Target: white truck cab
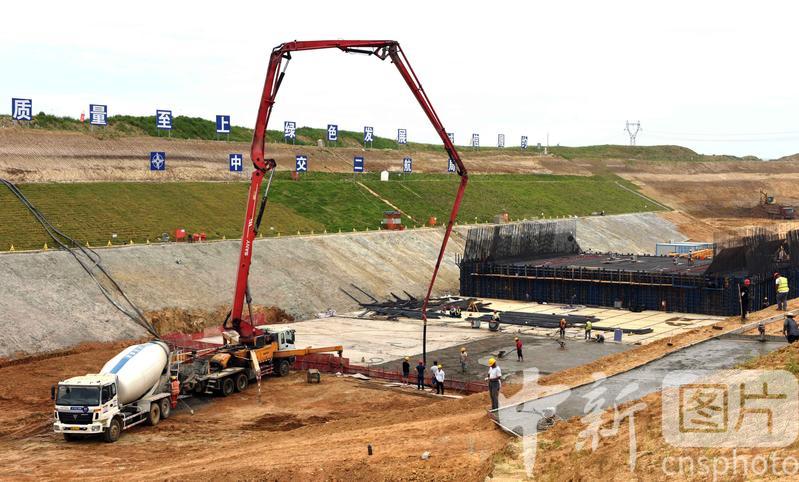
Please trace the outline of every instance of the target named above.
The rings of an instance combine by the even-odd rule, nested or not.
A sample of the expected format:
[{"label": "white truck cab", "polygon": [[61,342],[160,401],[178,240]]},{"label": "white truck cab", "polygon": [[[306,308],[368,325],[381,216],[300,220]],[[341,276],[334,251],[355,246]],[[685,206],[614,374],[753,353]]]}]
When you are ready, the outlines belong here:
[{"label": "white truck cab", "polygon": [[104,433],[108,429],[113,416],[119,413],[116,389],[116,379],[114,375],[92,374],[67,379],[54,386],[51,395],[55,399],[54,422],[54,432],[63,433],[65,439],[69,440],[81,435]]}]

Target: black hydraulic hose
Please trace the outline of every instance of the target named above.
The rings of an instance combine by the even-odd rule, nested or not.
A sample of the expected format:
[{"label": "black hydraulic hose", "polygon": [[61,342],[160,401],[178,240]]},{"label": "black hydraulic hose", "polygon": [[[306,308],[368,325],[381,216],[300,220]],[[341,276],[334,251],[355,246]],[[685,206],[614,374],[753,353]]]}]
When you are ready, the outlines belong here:
[{"label": "black hydraulic hose", "polygon": [[[81,246],[76,240],[65,234],[49,222],[46,218],[12,182],[0,178],[0,183],[4,184],[30,212],[52,240],[60,247],[70,253],[95,282],[104,296],[113,306],[155,337],[159,339],[159,334],[153,325],[146,318],[143,313],[128,297],[116,281],[106,270],[102,265],[100,255],[90,248]],[[94,273],[94,267],[98,269],[112,286],[132,309],[133,313],[129,311],[113,298],[111,294]],[[83,254],[91,263],[87,262],[78,255]]]}]

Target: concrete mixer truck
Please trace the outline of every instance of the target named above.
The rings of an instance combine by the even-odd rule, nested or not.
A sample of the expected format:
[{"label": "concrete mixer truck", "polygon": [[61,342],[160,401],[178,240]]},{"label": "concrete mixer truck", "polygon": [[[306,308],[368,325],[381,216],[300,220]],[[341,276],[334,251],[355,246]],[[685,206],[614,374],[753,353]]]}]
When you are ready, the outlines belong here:
[{"label": "concrete mixer truck", "polygon": [[126,348],[106,363],[98,373],[72,377],[53,386],[51,396],[55,401],[54,432],[63,433],[65,440],[69,441],[83,435],[102,435],[107,442],[115,442],[123,430],[146,422],[154,426],[162,419],[168,418],[171,410],[169,370],[172,354],[167,344],[159,340]]}]

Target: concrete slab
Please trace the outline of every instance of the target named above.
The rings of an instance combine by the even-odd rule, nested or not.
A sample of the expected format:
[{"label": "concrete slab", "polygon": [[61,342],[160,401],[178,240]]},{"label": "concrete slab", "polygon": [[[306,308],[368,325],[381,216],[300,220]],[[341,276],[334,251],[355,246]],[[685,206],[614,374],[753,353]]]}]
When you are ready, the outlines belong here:
[{"label": "concrete slab", "polygon": [[[490,304],[489,308],[501,311],[516,311],[532,313],[543,313],[564,316],[568,314],[585,315],[593,315],[600,319],[596,324],[601,326],[625,328],[652,328],[652,333],[640,335],[627,334],[623,335],[622,343],[643,344],[670,337],[689,330],[713,324],[725,319],[724,317],[708,315],[658,311],[631,312],[627,310],[602,307],[571,306],[559,304],[541,304],[529,302],[495,299],[482,299]],[[507,325],[503,328],[509,332],[521,333],[532,335],[551,337],[557,336],[557,329],[530,328]],[[568,328],[567,339],[583,339],[583,333],[580,328]],[[478,316],[483,314],[464,313],[467,319],[472,316]],[[606,334],[606,338],[612,339],[612,334]]]}]

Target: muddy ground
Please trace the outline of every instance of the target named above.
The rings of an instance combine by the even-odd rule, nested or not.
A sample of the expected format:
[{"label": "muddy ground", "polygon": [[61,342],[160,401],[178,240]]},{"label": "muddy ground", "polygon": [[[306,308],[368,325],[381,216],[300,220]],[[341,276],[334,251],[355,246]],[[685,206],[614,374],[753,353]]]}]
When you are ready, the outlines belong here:
[{"label": "muddy ground", "polygon": [[[492,468],[494,456],[503,450],[508,440],[485,415],[486,395],[478,395],[458,400],[437,398],[383,388],[381,383],[356,381],[324,375],[321,385],[307,385],[303,373],[293,373],[289,377],[265,379],[259,403],[256,386],[227,398],[208,398],[202,403],[192,402],[196,409],[193,415],[183,408],[155,427],[134,427],[114,445],[91,439],[70,444],[51,432],[52,404],[49,398],[49,385],[66,377],[96,370],[124,345],[89,345],[74,353],[0,367],[0,479],[30,480],[83,479],[124,479],[264,480],[483,480]],[[420,459],[425,450],[431,453],[428,461]],[[373,446],[373,456],[367,455],[367,445]]]}]

